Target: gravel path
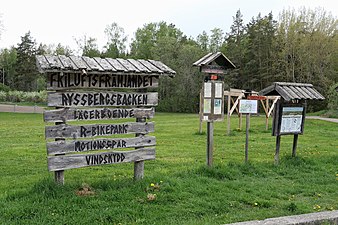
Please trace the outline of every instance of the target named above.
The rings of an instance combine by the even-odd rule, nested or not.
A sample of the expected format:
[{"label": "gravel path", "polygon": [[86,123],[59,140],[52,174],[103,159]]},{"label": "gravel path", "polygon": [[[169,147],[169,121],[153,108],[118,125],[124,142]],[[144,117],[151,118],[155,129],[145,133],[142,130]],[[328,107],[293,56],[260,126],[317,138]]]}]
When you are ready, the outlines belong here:
[{"label": "gravel path", "polygon": [[317,119],[326,121],[338,123],[338,119],[332,118],[327,118],[316,116],[306,116],[306,119]]}]

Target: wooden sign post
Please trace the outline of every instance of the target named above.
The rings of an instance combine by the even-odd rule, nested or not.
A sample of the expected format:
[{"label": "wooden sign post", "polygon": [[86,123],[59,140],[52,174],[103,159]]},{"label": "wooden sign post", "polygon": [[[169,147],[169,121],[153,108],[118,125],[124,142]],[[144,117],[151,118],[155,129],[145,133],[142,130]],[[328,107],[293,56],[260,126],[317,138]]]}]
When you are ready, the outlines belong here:
[{"label": "wooden sign post", "polygon": [[279,162],[279,155],[280,149],[281,135],[287,135],[294,134],[292,153],[292,157],[296,157],[296,153],[298,138],[298,134],[303,134],[304,128],[305,115],[306,103],[284,103],[282,99],[277,102],[277,107],[275,111],[274,121],[273,126],[273,135],[276,136],[276,150],[274,159],[276,164],[280,163]]},{"label": "wooden sign post", "polygon": [[199,133],[203,132],[202,131],[202,121],[207,121],[207,164],[210,168],[213,163],[213,152],[214,148],[213,139],[213,129],[214,131],[213,122],[216,121],[222,121],[224,118],[224,79],[223,75],[225,74],[226,70],[231,68],[235,68],[234,64],[223,54],[220,52],[215,53],[210,53],[193,63],[193,66],[198,66],[202,73],[206,74],[200,95],[200,122]]},{"label": "wooden sign post", "polygon": [[[247,164],[248,160],[248,155],[249,141],[249,137],[250,119],[250,114],[252,113],[256,114],[257,112],[257,100],[240,100],[239,103],[239,113],[247,114],[246,115],[246,133],[245,152],[245,161]],[[250,95],[248,98],[249,99]]]},{"label": "wooden sign post", "polygon": [[[84,167],[134,162],[134,179],[141,179],[144,175],[144,160],[155,160],[155,153],[156,137],[146,135],[154,131],[154,123],[146,121],[154,116],[154,108],[158,103],[158,92],[147,92],[147,88],[154,88],[158,87],[159,74],[173,76],[176,72],[160,62],[151,60],[117,59],[109,59],[82,57],[50,56],[37,56],[37,64],[40,70],[47,74],[48,106],[57,109],[44,111],[44,121],[48,123],[55,121],[55,125],[46,125],[45,130],[45,136],[47,140],[48,169],[55,172],[55,181],[64,185],[64,170]],[[111,123],[108,122],[135,117],[136,122]],[[87,121],[87,124],[72,123],[72,121]],[[136,134],[132,137],[119,137],[119,135]],[[122,150],[126,148],[136,148],[134,150]],[[99,120],[104,120],[104,123],[95,123]]]},{"label": "wooden sign post", "polygon": [[203,84],[202,91],[202,99],[201,105],[203,106],[202,110],[202,119],[207,122],[207,165],[212,167],[213,161],[213,153],[214,145],[213,134],[214,126],[213,121],[222,121],[224,118],[224,82],[220,81],[211,80]]}]

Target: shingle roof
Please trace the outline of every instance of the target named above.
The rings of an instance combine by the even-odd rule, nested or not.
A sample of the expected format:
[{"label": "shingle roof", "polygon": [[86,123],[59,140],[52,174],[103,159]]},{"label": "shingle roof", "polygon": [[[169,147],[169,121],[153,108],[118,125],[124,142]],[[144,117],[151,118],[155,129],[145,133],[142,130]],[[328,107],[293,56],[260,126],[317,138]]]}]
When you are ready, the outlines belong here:
[{"label": "shingle roof", "polygon": [[197,66],[200,67],[206,65],[208,65],[214,61],[220,66],[223,66],[228,69],[232,69],[236,68],[234,64],[222,53],[220,52],[216,52],[218,53],[209,53],[198,60],[194,63],[193,62],[193,66]]},{"label": "shingle roof", "polygon": [[129,74],[145,74],[164,75],[175,76],[176,72],[161,62],[153,60],[147,60],[123,59],[119,58],[115,59],[109,58],[102,58],[96,57],[92,58],[84,56],[67,56],[61,55],[57,56],[45,55],[36,55],[38,69],[41,73],[50,72],[56,72],[58,71],[71,72],[84,70],[88,73],[113,73],[122,74],[120,73]]},{"label": "shingle roof", "polygon": [[270,95],[280,95],[283,99],[287,101],[294,100],[324,100],[325,98],[314,88],[312,84],[300,83],[275,82],[274,81],[273,85],[267,87],[259,92],[259,95],[269,96]]}]

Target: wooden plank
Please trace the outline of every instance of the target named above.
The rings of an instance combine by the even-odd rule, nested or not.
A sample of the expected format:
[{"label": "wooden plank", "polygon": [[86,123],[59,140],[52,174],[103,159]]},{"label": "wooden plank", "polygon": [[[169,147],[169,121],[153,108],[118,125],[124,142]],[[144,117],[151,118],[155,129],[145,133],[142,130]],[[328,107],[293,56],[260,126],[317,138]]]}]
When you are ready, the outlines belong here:
[{"label": "wooden plank", "polygon": [[64,67],[65,68],[71,70],[77,70],[79,69],[73,62],[70,58],[64,55],[60,55],[59,58]]},{"label": "wooden plank", "polygon": [[246,99],[251,100],[265,100],[266,98],[266,96],[248,96],[248,98]]},{"label": "wooden plank", "polygon": [[205,73],[216,74],[224,74],[226,70],[224,67],[215,65],[203,65],[201,68],[201,72]]},{"label": "wooden plank", "polygon": [[100,136],[109,136],[119,134],[126,134],[139,133],[146,134],[150,132],[154,132],[154,122],[144,123],[137,123],[133,122],[131,123],[109,124],[101,124],[79,125],[72,125],[64,124],[52,126],[45,126],[45,138],[86,138]]},{"label": "wooden plank", "polygon": [[306,93],[309,98],[310,99],[312,99],[316,97],[314,96],[313,95],[308,89],[305,88],[307,87],[300,87],[303,92]]},{"label": "wooden plank", "polygon": [[123,65],[119,63],[116,59],[106,58],[107,61],[118,71],[128,72],[128,71]]},{"label": "wooden plank", "polygon": [[94,57],[94,60],[102,67],[104,71],[111,71],[116,72],[117,70],[105,59],[98,57]]},{"label": "wooden plank", "polygon": [[75,152],[86,152],[90,151],[114,149],[126,148],[143,147],[147,147],[156,145],[156,138],[153,136],[139,136],[141,137],[129,138],[116,138],[102,139],[84,140],[64,141],[66,140],[51,142],[47,142],[47,152],[49,155],[58,154],[65,154]]},{"label": "wooden plank", "polygon": [[104,71],[102,67],[92,58],[85,56],[82,57],[82,58],[87,64],[90,68],[91,70],[98,71]]},{"label": "wooden plank", "polygon": [[119,58],[115,59],[127,69],[127,72],[141,72],[127,60]]},{"label": "wooden plank", "polygon": [[141,63],[152,72],[154,73],[158,73],[162,74],[164,72],[152,64],[148,61],[147,60],[139,59],[141,60],[137,60]]},{"label": "wooden plank", "polygon": [[81,73],[47,73],[47,90],[56,90],[79,89],[106,89],[119,88],[138,89],[158,87],[159,83],[159,75],[143,75],[111,74],[101,74]]},{"label": "wooden plank", "polygon": [[214,134],[214,128],[213,121],[208,121],[207,124],[207,161],[207,166],[210,167],[213,165],[213,159],[214,141],[214,137],[213,132]]},{"label": "wooden plank", "polygon": [[37,61],[36,62],[38,68],[40,72],[43,72],[45,70],[51,69],[49,64],[46,58],[44,57],[46,56],[41,55],[37,55],[36,58]]},{"label": "wooden plank", "polygon": [[79,154],[59,156],[48,156],[48,167],[49,171],[54,171],[71,169],[92,166],[105,165],[122,163],[133,162],[143,160],[151,160],[155,159],[155,148],[151,148],[145,149],[147,148],[129,151],[123,151],[105,152],[93,154]]},{"label": "wooden plank", "polygon": [[68,108],[62,108],[64,109],[49,110],[44,112],[44,122],[64,122],[69,121],[92,120],[110,120],[126,118],[153,118],[155,113],[155,108],[133,108],[129,109],[121,108],[96,108],[90,109]]},{"label": "wooden plank", "polygon": [[46,56],[47,61],[48,61],[51,68],[56,69],[64,69],[64,68],[59,59],[57,56],[46,55],[45,58]]},{"label": "wooden plank", "polygon": [[158,68],[166,73],[172,74],[176,74],[176,72],[166,65],[159,61],[151,60],[148,61]]},{"label": "wooden plank", "polygon": [[82,59],[82,57],[78,56],[71,56],[69,57],[76,66],[77,67],[80,69],[84,69],[89,71],[91,70]]},{"label": "wooden plank", "polygon": [[152,72],[137,60],[133,59],[126,59],[141,72],[149,73]]},{"label": "wooden plank", "polygon": [[99,106],[103,107],[108,106],[153,106],[157,105],[158,101],[158,92],[140,93],[134,93],[112,92],[83,92],[79,93],[73,92],[65,92],[61,93],[55,92],[57,93],[48,93],[48,106],[76,107],[77,106],[90,106],[90,107],[94,106],[98,107]]}]

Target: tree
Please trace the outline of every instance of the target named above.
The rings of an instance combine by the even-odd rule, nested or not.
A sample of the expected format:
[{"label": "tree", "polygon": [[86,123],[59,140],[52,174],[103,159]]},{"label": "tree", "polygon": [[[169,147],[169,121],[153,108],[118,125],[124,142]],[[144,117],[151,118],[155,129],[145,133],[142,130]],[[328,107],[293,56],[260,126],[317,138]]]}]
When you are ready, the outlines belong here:
[{"label": "tree", "polygon": [[95,57],[99,57],[101,54],[99,50],[98,51],[98,46],[96,42],[96,39],[92,37],[87,38],[87,37],[85,34],[82,38],[76,39],[75,40],[77,44],[79,49],[82,53],[81,54],[82,56]]},{"label": "tree", "polygon": [[203,31],[201,35],[200,33],[197,37],[197,40],[196,40],[201,49],[206,53],[209,51],[209,37],[206,31]]},{"label": "tree", "polygon": [[0,51],[0,68],[2,68],[4,73],[3,79],[4,77],[3,83],[8,86],[12,88],[14,88],[13,83],[14,85],[14,79],[16,74],[16,70],[15,70],[17,63],[17,53],[15,48],[13,47],[9,48],[11,49],[6,49],[6,48]]},{"label": "tree", "polygon": [[127,37],[125,34],[124,29],[114,22],[106,27],[105,30],[105,34],[108,40],[106,46],[105,45],[105,50],[103,54],[105,57],[116,58],[123,57],[127,54],[126,49]]},{"label": "tree", "polygon": [[224,52],[235,65],[236,69],[231,71],[230,76],[228,82],[227,80],[229,86],[237,88],[247,88],[249,74],[245,74],[244,71],[245,64],[246,44],[247,40],[245,27],[243,23],[243,16],[239,9],[233,19],[233,23],[230,28],[230,33],[227,33],[226,40],[222,48],[222,52]]},{"label": "tree", "polygon": [[220,49],[222,45],[224,42],[224,32],[219,28],[213,28],[215,29],[211,30],[210,41],[209,51],[212,52],[216,52],[220,51]]},{"label": "tree", "polygon": [[22,38],[21,36],[21,41],[16,48],[17,55],[16,74],[14,80],[13,87],[18,90],[27,91],[31,91],[36,90],[37,84],[36,82],[38,77],[36,67],[36,61],[35,56],[37,51],[36,48],[36,42],[31,36],[30,32],[27,32]]}]

